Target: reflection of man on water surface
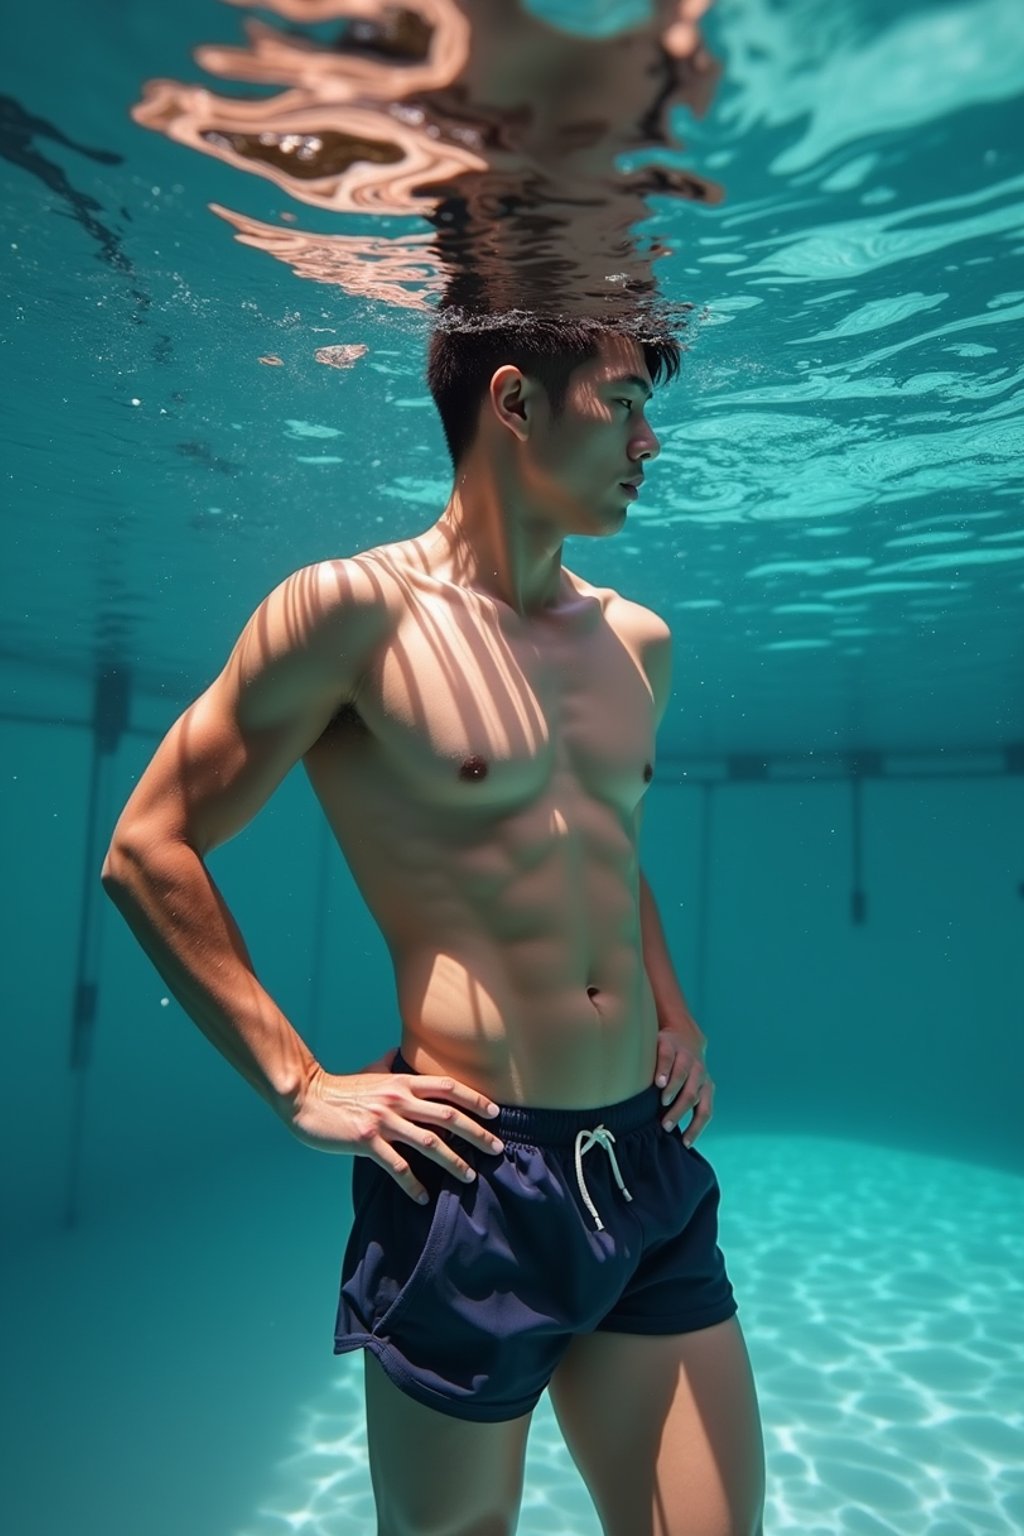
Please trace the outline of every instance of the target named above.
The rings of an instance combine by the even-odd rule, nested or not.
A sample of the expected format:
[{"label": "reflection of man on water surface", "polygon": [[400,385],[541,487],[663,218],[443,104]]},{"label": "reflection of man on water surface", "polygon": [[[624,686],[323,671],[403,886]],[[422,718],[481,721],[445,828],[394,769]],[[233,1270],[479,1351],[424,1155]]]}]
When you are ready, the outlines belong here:
[{"label": "reflection of man on water surface", "polygon": [[[378,0],[271,0],[259,10],[278,11],[288,30],[249,19],[245,47],[206,45],[195,50],[200,66],[231,81],[280,87],[273,95],[252,100],[164,78],[147,82],[133,120],[249,175],[265,176],[298,205],[361,216],[361,232],[304,232],[289,209],[281,213],[287,229],[237,208],[211,204],[246,243],[290,265],[296,274],[403,307],[426,308],[432,296],[497,311],[529,306],[533,294],[598,295],[607,307],[621,284],[632,294],[651,292],[651,262],[667,250],[655,235],[638,251],[630,227],[651,214],[646,195],[698,203],[720,202],[721,187],[678,163],[680,119],[707,111],[720,69],[702,43],[697,26],[708,0],[661,0],[629,9],[630,24],[598,37],[554,27],[515,0],[408,0],[401,8]],[[375,230],[368,217],[418,216],[433,225],[434,235]],[[294,23],[338,23],[337,38],[305,37]]]},{"label": "reflection of man on water surface", "polygon": [[[531,1412],[545,1388],[608,1536],[752,1536],[761,1529],[763,1454],[755,1387],[717,1234],[718,1180],[693,1144],[712,1113],[705,1038],[681,994],[639,855],[640,822],[669,691],[670,630],[659,616],[610,588],[595,587],[562,564],[563,539],[617,534],[659,443],[644,414],[652,386],[679,369],[678,345],[669,335],[536,317],[523,324],[441,322],[432,340],[428,376],[455,463],[453,494],[436,522],[416,537],[320,562],[292,573],[253,612],[217,679],[171,728],[120,816],[103,871],[105,885],[183,1007],[306,1146],[353,1155],[354,1220],[343,1267],[334,1350],[364,1350],[369,1456],[381,1536],[496,1536],[516,1528]],[[300,758],[394,961],[401,1047],[356,1074],[332,1074],[312,1053],[257,980],[244,941],[206,867],[206,856],[248,822]]]}]

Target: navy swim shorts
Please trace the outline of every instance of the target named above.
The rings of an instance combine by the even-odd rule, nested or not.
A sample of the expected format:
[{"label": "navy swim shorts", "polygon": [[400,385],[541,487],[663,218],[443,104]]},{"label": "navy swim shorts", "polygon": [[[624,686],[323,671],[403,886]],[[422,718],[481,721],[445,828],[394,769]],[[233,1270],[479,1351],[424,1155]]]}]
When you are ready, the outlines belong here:
[{"label": "navy swim shorts", "polygon": [[[431,1199],[421,1207],[374,1160],[358,1154],[353,1161],[353,1224],[343,1260],[334,1354],[365,1347],[374,1353],[389,1378],[409,1396],[453,1417],[481,1421],[511,1420],[533,1409],[574,1335],[596,1331],[667,1335],[706,1328],[738,1311],[717,1240],[719,1187],[713,1168],[698,1151],[661,1125],[660,1089],[653,1085],[632,1097],[603,1108],[578,1110],[501,1106],[499,1117],[479,1119],[504,1142],[503,1154],[486,1153],[449,1130],[438,1132],[478,1174],[468,1183],[405,1143],[401,1149]],[[399,1052],[391,1071],[413,1073]]]}]

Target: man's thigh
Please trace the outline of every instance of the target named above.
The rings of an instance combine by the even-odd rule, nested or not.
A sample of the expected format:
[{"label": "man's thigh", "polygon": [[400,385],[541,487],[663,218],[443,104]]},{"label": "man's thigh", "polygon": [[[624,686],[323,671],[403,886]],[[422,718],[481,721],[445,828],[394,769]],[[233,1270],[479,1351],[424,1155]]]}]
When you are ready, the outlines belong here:
[{"label": "man's thigh", "polygon": [[576,1337],[554,1373],[549,1391],[562,1432],[601,1517],[606,1536],[760,1536],[764,1494],[764,1449],[754,1381],[739,1321],[736,1317],[691,1333],[662,1336],[599,1332]]},{"label": "man's thigh", "polygon": [[532,1412],[510,1421],[474,1422],[445,1415],[416,1401],[393,1385],[369,1349],[364,1354],[368,1445],[371,1476],[377,1510],[379,1536],[510,1536],[515,1529],[522,1496],[525,1453]]}]

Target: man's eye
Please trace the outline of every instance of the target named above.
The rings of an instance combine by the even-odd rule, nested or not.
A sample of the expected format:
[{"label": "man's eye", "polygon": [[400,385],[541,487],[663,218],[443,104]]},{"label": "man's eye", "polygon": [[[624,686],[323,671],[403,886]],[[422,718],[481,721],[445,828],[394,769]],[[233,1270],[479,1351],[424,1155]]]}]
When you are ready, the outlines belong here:
[{"label": "man's eye", "polygon": [[621,403],[627,406],[627,408],[632,408],[632,401],[626,398],[620,397],[617,401],[617,403]]}]

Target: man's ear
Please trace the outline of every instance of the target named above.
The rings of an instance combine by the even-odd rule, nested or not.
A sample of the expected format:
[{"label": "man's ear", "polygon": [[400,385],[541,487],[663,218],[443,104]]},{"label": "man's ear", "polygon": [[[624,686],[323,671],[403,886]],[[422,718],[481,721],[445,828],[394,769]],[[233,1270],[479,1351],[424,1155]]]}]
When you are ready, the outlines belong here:
[{"label": "man's ear", "polygon": [[508,363],[497,369],[490,381],[489,392],[491,407],[497,419],[521,440],[525,440],[529,407],[537,386],[527,379],[517,367]]}]

